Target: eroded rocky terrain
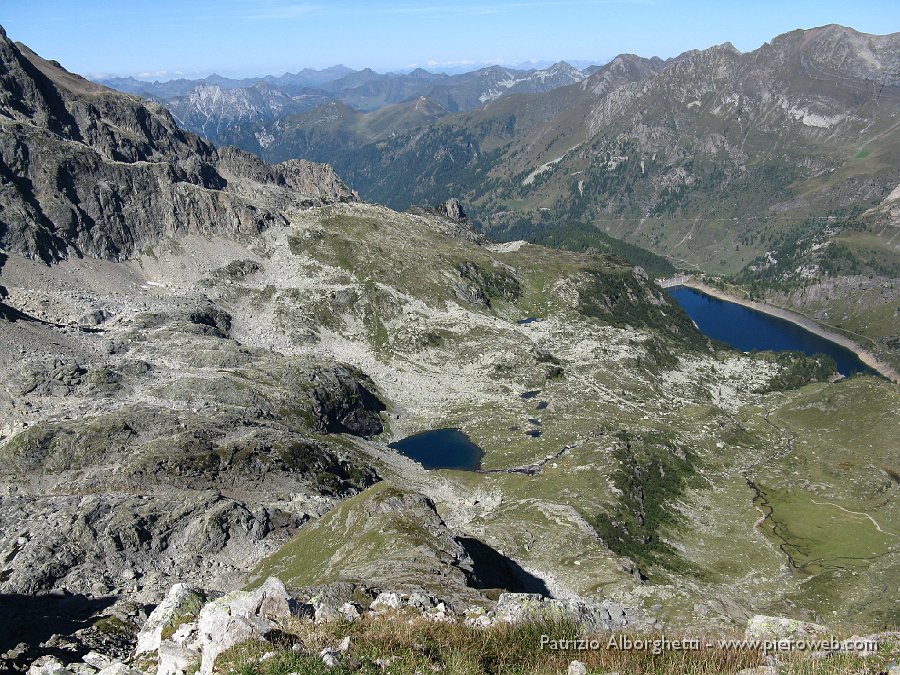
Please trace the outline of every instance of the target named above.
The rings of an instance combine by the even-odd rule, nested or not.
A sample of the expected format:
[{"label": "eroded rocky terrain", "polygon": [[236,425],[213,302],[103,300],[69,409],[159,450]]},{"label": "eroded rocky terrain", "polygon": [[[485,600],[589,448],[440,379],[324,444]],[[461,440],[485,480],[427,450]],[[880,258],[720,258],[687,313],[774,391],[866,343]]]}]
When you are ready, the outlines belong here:
[{"label": "eroded rocky terrain", "polygon": [[595,69],[585,79],[539,92],[497,98],[455,114],[434,91],[368,115],[333,102],[299,115],[277,116],[267,123],[234,121],[220,138],[273,162],[298,157],[331,163],[367,200],[402,209],[457,196],[469,206],[473,217],[493,238],[519,239],[582,250],[589,247],[612,250],[661,277],[678,269],[709,274],[739,285],[736,290],[805,313],[875,350],[887,363],[900,364],[897,305],[900,298],[898,232],[900,98],[897,77],[900,34],[870,35],[837,24],[780,34],[753,51],[741,53],[729,43],[684,53],[668,60],[624,54]]},{"label": "eroded rocky terrain", "polygon": [[[349,584],[446,599],[453,607],[488,606],[500,591],[531,591],[615,606],[644,628],[689,625],[713,629],[741,625],[757,611],[883,627],[898,622],[890,592],[897,580],[897,387],[873,376],[771,392],[771,384],[792,365],[712,346],[645,272],[604,254],[564,252],[518,242],[492,246],[466,228],[456,207],[402,214],[362,202],[326,167],[297,162],[272,167],[238,151],[218,150],[176,127],[164,110],[92,85],[3,39],[3,62],[0,371],[0,594],[8,621],[2,651],[27,643],[9,662],[60,651],[77,657],[97,644],[127,654],[137,626],[176,581],[229,592],[274,573],[291,588]],[[386,445],[414,431],[458,426],[485,450],[482,472],[426,471]]]}]

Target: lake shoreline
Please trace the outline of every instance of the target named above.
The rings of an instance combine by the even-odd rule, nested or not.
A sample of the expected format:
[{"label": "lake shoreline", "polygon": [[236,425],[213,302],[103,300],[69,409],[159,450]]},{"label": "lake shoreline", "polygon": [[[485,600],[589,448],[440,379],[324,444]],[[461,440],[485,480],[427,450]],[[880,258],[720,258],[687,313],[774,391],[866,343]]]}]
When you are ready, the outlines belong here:
[{"label": "lake shoreline", "polygon": [[783,319],[801,327],[827,340],[835,343],[853,352],[863,363],[894,383],[900,383],[900,374],[889,365],[880,360],[873,354],[851,339],[827,329],[806,316],[771,304],[750,300],[733,295],[697,280],[688,278],[682,280],[678,285],[694,289],[712,297],[744,306],[768,315]]}]

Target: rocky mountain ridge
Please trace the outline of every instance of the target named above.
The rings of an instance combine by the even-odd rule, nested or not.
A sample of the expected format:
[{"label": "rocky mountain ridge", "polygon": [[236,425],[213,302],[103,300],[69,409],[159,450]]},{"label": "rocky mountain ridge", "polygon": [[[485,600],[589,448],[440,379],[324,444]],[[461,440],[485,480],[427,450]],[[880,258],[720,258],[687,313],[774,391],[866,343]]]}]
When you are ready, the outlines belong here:
[{"label": "rocky mountain ridge", "polygon": [[[301,100],[325,97],[348,104],[364,112],[424,96],[452,111],[468,110],[507,94],[544,91],[581,81],[589,74],[561,61],[546,68],[525,70],[500,66],[491,66],[459,74],[432,73],[420,67],[408,73],[378,73],[368,68],[356,72],[341,66],[318,71],[307,68],[294,74],[237,80],[214,75],[198,80],[176,80],[168,82],[148,82],[127,78],[98,78],[98,82],[122,91],[161,100],[173,111],[180,110],[188,128],[214,141],[224,125],[241,118],[239,111],[245,101],[268,94],[270,101],[254,106],[259,119],[270,121],[282,115],[286,102],[292,99],[299,108],[310,107]],[[198,115],[213,118],[215,126],[205,129],[194,126]],[[211,93],[222,99],[219,110],[211,110],[202,99],[209,98]]]},{"label": "rocky mountain ridge", "polygon": [[[1,134],[2,168],[4,247],[0,277],[0,615],[40,619],[0,622],[0,655],[19,666],[57,669],[53,654],[103,648],[113,656],[130,650],[122,626],[137,626],[176,581],[230,593],[274,574],[290,587],[360,587],[375,578],[383,590],[489,607],[501,592],[537,591],[550,608],[575,602],[628,609],[660,630],[676,625],[726,632],[761,610],[817,621],[837,615],[880,627],[896,625],[896,498],[897,387],[869,376],[771,391],[784,374],[810,372],[808,361],[718,349],[645,272],[601,251],[575,253],[515,241],[492,245],[471,231],[458,199],[406,214],[359,201],[328,167],[295,161],[273,167],[246,152],[216,148],[175,126],[172,117],[129,96],[97,88],[8,42],[4,47]],[[484,451],[481,471],[427,470],[387,445],[414,432],[458,427]],[[255,217],[246,228],[232,215],[237,208]],[[186,626],[181,647],[194,648]]]},{"label": "rocky mountain ridge", "polygon": [[[609,235],[667,258],[668,265],[730,279],[745,291],[804,313],[836,329],[870,338],[882,359],[897,364],[899,337],[892,315],[900,290],[896,283],[900,270],[892,195],[900,184],[900,85],[897,80],[899,35],[869,35],[834,25],[782,34],[754,51],[742,54],[729,43],[684,54],[668,61],[621,55],[579,82],[547,92],[500,97],[475,110],[417,119],[418,127],[402,123],[368,136],[349,119],[323,127],[300,115],[262,125],[234,126],[228,141],[273,161],[294,157],[329,160],[368,199],[399,209],[460,197],[475,223],[492,238],[609,250]],[[843,301],[865,278],[865,304]]]},{"label": "rocky mountain ridge", "polygon": [[0,152],[3,168],[3,190],[0,199],[0,246],[9,251],[52,262],[74,254],[122,260],[165,236],[183,232],[248,234],[285,221],[277,212],[249,205],[244,195],[265,188],[310,206],[357,198],[328,167],[316,167],[300,159],[274,168],[234,149],[219,150],[191,133],[182,131],[164,108],[92,83],[40,58],[25,46],[14,44],[0,35],[0,59],[4,73],[3,99],[0,103],[0,122],[3,126],[3,144]]},{"label": "rocky mountain ridge", "polygon": [[[279,138],[291,127],[312,131],[312,124],[302,116],[314,109],[327,110],[334,102],[380,121],[386,134],[394,134],[429,123],[443,114],[477,108],[485,103],[507,95],[548,90],[582,81],[587,75],[565,62],[560,62],[546,69],[521,70],[495,66],[456,75],[435,74],[419,68],[409,73],[380,74],[370,69],[346,72],[340,68],[247,80],[234,80],[213,76],[196,81],[181,80],[162,83],[148,83],[126,78],[105,78],[97,81],[120,90],[147,97],[165,106],[181,126],[219,145],[233,145],[254,151],[267,146],[269,138]],[[418,100],[441,114],[415,118],[417,123],[385,121]],[[364,133],[359,136],[369,143],[374,136]],[[357,133],[351,126],[347,133]],[[302,155],[284,156],[288,159]]]}]

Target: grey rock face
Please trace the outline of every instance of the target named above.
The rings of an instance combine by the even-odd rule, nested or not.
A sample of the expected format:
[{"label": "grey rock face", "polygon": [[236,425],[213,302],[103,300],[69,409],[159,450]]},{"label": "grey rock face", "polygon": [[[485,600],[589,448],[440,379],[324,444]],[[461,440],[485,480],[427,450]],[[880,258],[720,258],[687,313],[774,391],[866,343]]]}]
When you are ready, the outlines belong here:
[{"label": "grey rock face", "polygon": [[326,430],[332,432],[347,432],[362,436],[372,436],[382,432],[383,425],[378,414],[386,408],[372,391],[375,385],[366,386],[367,377],[344,366],[336,366],[328,369],[319,369],[312,373],[310,377],[315,386],[310,392],[311,399],[315,402],[317,414]]},{"label": "grey rock face", "polygon": [[283,176],[287,186],[303,194],[319,195],[321,199],[334,202],[347,202],[358,201],[358,194],[346,186],[330,166],[326,164],[316,163],[295,159],[275,165],[274,169]]},{"label": "grey rock face", "polygon": [[[46,498],[32,497],[5,498],[1,501],[4,513],[17,515],[0,540],[11,556],[5,566],[4,592],[34,594],[57,588],[95,595],[98,584],[110,590],[130,591],[137,587],[150,590],[167,586],[171,574],[178,569],[203,577],[210,571],[226,572],[250,552],[266,550],[263,540],[275,528],[300,525],[298,520],[260,507],[229,499],[214,491],[192,495],[175,493],[150,499],[122,494]],[[45,522],[47,530],[39,532],[34,524]],[[23,534],[21,544],[9,536],[14,534]]]},{"label": "grey rock face", "polygon": [[458,221],[465,220],[467,217],[458,198],[450,198],[445,204],[446,215],[453,220]]},{"label": "grey rock face", "polygon": [[588,630],[603,631],[620,629],[636,622],[639,617],[637,610],[605,602],[601,603],[580,598],[547,598],[537,594],[527,593],[502,593],[498,601],[494,613],[495,621],[514,623],[543,618],[564,618],[575,621],[579,625]]},{"label": "grey rock face", "polygon": [[[329,167],[297,160],[273,169],[250,155],[233,149],[221,151],[190,133],[180,130],[166,109],[133,96],[121,94],[78,77],[3,37],[0,41],[0,64],[4,73],[0,88],[0,163],[4,168],[0,194],[0,247],[49,262],[75,255],[121,260],[130,257],[163,237],[185,233],[237,235],[253,233],[286,222],[277,210],[292,204],[299,207],[356,199],[356,195],[344,185]],[[274,190],[272,209],[258,209],[240,197],[265,185]]]}]

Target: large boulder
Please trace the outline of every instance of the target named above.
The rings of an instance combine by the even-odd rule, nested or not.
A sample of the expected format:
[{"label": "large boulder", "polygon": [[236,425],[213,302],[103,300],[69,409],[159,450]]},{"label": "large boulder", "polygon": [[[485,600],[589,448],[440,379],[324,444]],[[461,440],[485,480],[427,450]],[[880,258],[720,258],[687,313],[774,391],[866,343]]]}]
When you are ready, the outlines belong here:
[{"label": "large boulder", "polygon": [[155,608],[138,634],[135,652],[138,655],[159,650],[161,644],[163,631],[167,629],[175,629],[180,619],[199,615],[201,609],[208,600],[210,596],[202,590],[182,583],[174,585],[161,603]]},{"label": "large boulder", "polygon": [[635,619],[635,610],[606,602],[601,603],[578,597],[557,599],[530,593],[502,593],[494,610],[494,620],[498,622],[513,623],[546,619],[560,619],[573,621],[584,629],[597,631],[618,629],[628,625]]},{"label": "large boulder", "polygon": [[68,675],[64,664],[57,658],[49,655],[41,657],[33,662],[29,668],[28,675]]},{"label": "large boulder", "polygon": [[749,640],[799,640],[824,636],[829,631],[826,627],[813,623],[796,620],[785,617],[761,615],[755,615],[748,622],[745,633],[745,638]]},{"label": "large boulder", "polygon": [[201,660],[200,675],[211,675],[217,657],[228,648],[248,640],[264,640],[276,627],[275,620],[288,617],[296,611],[297,605],[280,580],[271,576],[258,588],[252,591],[239,591],[213,601],[204,606],[200,613],[198,625]]}]

